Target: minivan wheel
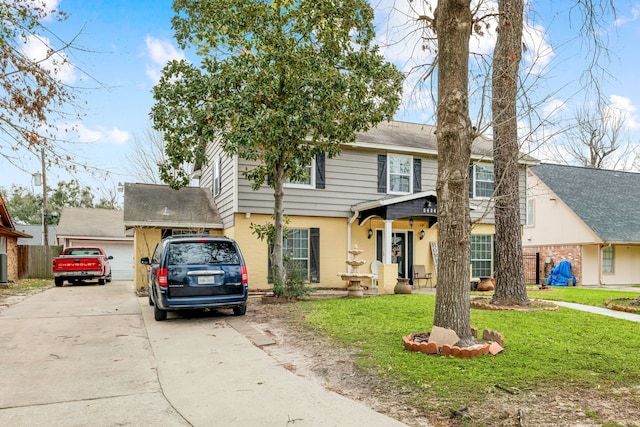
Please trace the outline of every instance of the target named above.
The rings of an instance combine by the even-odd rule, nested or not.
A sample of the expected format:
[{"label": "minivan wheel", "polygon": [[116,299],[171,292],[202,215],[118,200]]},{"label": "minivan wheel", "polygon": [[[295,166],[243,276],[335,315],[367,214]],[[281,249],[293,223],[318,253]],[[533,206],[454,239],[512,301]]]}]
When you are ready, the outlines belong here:
[{"label": "minivan wheel", "polygon": [[159,309],[157,305],[154,305],[154,317],[156,321],[162,321],[166,320],[167,316],[167,311]]},{"label": "minivan wheel", "polygon": [[148,303],[150,306],[154,306],[154,303],[152,298],[150,294],[148,296]]},{"label": "minivan wheel", "polygon": [[235,307],[233,307],[233,311],[234,315],[238,316],[245,315],[247,307],[246,304],[243,304],[243,305]]}]

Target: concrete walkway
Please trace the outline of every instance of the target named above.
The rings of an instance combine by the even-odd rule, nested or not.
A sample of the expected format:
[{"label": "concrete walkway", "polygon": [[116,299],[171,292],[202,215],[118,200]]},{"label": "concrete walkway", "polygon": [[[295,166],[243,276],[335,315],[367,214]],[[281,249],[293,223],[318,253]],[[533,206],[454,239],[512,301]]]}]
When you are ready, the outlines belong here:
[{"label": "concrete walkway", "polygon": [[[640,322],[640,314],[623,312],[611,309],[560,301],[549,301],[557,305],[573,309],[607,316],[631,321],[636,322]],[[632,292],[639,296],[640,296],[640,288],[627,286],[616,286],[608,285],[606,286],[591,286],[577,287],[580,288],[594,290]],[[413,291],[414,293],[431,294],[435,294],[435,288],[418,288]]]},{"label": "concrete walkway", "polygon": [[115,282],[102,286],[67,286],[49,289],[3,310],[0,315],[0,425],[7,426],[208,426],[352,426],[393,427],[406,425],[286,370],[251,342],[267,338],[248,326],[241,318],[226,314],[186,317],[169,314],[168,321],[156,322],[146,298],[136,298],[131,282]]}]

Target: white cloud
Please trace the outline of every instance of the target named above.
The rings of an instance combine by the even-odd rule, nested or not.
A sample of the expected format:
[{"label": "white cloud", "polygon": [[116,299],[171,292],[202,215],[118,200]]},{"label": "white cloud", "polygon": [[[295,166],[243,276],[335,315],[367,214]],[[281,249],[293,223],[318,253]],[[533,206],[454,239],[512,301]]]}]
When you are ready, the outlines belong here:
[{"label": "white cloud", "polygon": [[629,129],[640,129],[640,117],[636,113],[637,107],[633,105],[631,99],[616,95],[610,95],[610,103],[608,109],[612,115],[619,117],[624,120],[625,126]]},{"label": "white cloud", "polygon": [[621,16],[617,18],[614,22],[614,27],[619,27],[624,25],[630,22],[634,22],[640,18],[640,6],[636,5],[631,8],[630,12],[630,16]]},{"label": "white cloud", "polygon": [[559,99],[552,99],[543,106],[542,113],[542,118],[545,120],[553,120],[553,117],[557,115],[566,110],[566,102]]},{"label": "white cloud", "polygon": [[80,143],[105,143],[119,145],[126,143],[132,136],[128,132],[114,127],[109,129],[102,126],[98,126],[92,130],[81,123],[75,123],[63,127],[66,129],[73,129],[77,136]]},{"label": "white cloud", "polygon": [[41,36],[29,35],[26,40],[21,49],[24,55],[33,60],[41,62],[42,67],[52,73],[57,79],[66,84],[73,84],[77,79],[77,75],[74,66],[68,60],[67,56],[62,52],[51,52],[56,49],[52,47],[49,39]]},{"label": "white cloud", "polygon": [[147,75],[154,83],[159,81],[162,68],[171,60],[180,60],[185,59],[184,53],[176,48],[168,41],[159,39],[149,36],[145,38],[147,56],[150,58],[151,62],[146,68]]}]

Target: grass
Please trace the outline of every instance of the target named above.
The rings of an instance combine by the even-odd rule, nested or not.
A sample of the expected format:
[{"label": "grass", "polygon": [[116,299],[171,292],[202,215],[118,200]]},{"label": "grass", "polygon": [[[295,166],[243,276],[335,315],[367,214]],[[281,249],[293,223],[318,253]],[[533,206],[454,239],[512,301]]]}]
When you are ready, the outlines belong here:
[{"label": "grass", "polygon": [[629,292],[610,290],[598,290],[570,287],[551,287],[547,290],[541,291],[529,289],[528,294],[530,298],[542,299],[556,301],[563,301],[599,307],[605,307],[605,301],[616,298],[630,298],[637,299],[640,295],[640,289],[636,292]]},{"label": "grass", "polygon": [[[534,312],[471,310],[471,325],[481,330],[487,328],[498,331],[505,336],[505,350],[495,357],[485,356],[472,359],[458,359],[427,356],[421,353],[404,351],[401,336],[431,330],[436,297],[432,295],[409,294],[405,295],[389,295],[360,299],[346,299],[312,300],[303,303],[304,319],[306,326],[342,344],[359,349],[358,365],[375,371],[390,380],[422,390],[428,398],[441,398],[461,403],[480,398],[498,384],[502,387],[525,389],[567,385],[604,390],[630,384],[640,384],[640,352],[630,350],[640,347],[640,337],[636,323],[561,307],[556,311],[538,311]],[[599,295],[573,294],[573,288],[570,292],[544,292],[545,297],[550,294],[576,302],[598,304],[610,297],[591,290]]]},{"label": "grass", "polygon": [[53,286],[53,279],[21,279],[14,283],[8,284],[8,287],[0,287],[0,300],[1,300],[9,296],[26,293],[48,288]]}]

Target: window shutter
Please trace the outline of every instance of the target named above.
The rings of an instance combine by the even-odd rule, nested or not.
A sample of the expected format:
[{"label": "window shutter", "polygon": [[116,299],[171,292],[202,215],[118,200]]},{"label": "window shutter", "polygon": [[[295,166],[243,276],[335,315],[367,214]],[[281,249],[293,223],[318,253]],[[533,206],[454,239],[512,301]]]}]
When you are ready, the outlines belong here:
[{"label": "window shutter", "polygon": [[416,193],[421,192],[421,159],[417,158],[413,158],[413,192]]},{"label": "window shutter", "polygon": [[316,155],[316,159],[315,188],[318,189],[325,189],[325,153],[321,153]]},{"label": "window shutter", "polygon": [[320,228],[312,228],[309,230],[310,236],[310,258],[309,260],[310,264],[309,269],[310,279],[311,283],[320,283]]},{"label": "window shutter", "polygon": [[386,170],[387,166],[387,156],[379,153],[378,158],[378,193],[387,193],[387,174]]},{"label": "window shutter", "polygon": [[473,199],[474,191],[474,167],[472,164],[469,169],[469,198],[472,199]]}]

